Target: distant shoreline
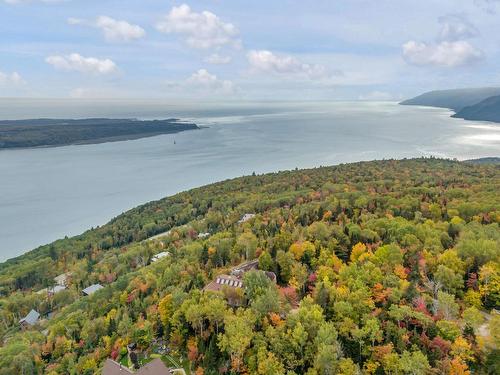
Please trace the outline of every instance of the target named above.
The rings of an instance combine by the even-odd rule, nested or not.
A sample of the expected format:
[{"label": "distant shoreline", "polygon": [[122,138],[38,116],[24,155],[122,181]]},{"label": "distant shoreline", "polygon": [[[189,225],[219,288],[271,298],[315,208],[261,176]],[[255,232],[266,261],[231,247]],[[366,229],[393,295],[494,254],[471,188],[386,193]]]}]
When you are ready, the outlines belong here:
[{"label": "distant shoreline", "polygon": [[485,88],[453,89],[449,90],[440,90],[427,92],[413,98],[405,100],[399,103],[401,105],[410,105],[425,106],[451,109],[454,113],[450,116],[453,118],[458,118],[471,121],[481,121],[496,124],[500,123],[500,87],[487,87]]},{"label": "distant shoreline", "polygon": [[6,120],[0,121],[0,150],[24,149],[58,147],[74,145],[84,145],[133,140],[167,134],[173,134],[185,131],[202,129],[193,123],[183,122],[177,119],[153,120],[94,118],[87,119],[41,119],[19,120]]}]

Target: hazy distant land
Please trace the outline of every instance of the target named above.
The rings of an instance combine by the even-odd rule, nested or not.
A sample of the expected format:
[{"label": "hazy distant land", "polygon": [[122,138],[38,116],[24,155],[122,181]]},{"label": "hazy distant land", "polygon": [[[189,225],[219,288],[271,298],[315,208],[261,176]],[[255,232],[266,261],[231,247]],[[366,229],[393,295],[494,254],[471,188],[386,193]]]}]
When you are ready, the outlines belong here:
[{"label": "hazy distant land", "polygon": [[489,87],[487,88],[480,88],[458,89],[433,91],[425,93],[414,98],[403,101],[399,104],[406,105],[415,105],[448,108],[456,112],[452,117],[478,121],[487,121],[500,123],[500,88]]},{"label": "hazy distant land", "polygon": [[45,147],[78,144],[90,144],[137,139],[164,134],[176,133],[188,130],[200,129],[196,124],[181,122],[177,119],[152,120],[122,119],[96,118],[88,119],[44,119],[6,120],[0,121],[0,149],[11,148]]},{"label": "hazy distant land", "polygon": [[480,164],[500,164],[500,157],[486,157],[482,158],[478,158],[474,159],[464,160],[465,163]]},{"label": "hazy distant land", "polygon": [[462,118],[468,120],[474,120],[495,122],[500,123],[500,95],[490,97],[476,104],[469,106],[463,108],[452,117]]}]

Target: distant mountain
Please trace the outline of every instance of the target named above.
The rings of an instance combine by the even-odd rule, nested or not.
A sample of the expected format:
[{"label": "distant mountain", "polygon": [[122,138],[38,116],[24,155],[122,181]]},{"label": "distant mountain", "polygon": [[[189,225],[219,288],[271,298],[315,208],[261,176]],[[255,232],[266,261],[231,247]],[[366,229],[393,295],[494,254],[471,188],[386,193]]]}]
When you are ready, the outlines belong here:
[{"label": "distant mountain", "polygon": [[454,115],[452,117],[462,118],[468,120],[490,121],[495,122],[500,122],[500,95],[490,97],[474,105],[468,106],[464,108],[459,111]]},{"label": "distant mountain", "polygon": [[414,98],[401,102],[402,105],[418,105],[453,109],[457,112],[464,108],[478,103],[490,97],[500,95],[500,87],[489,87],[485,88],[477,88],[457,89],[433,91],[425,93]]},{"label": "distant mountain", "polygon": [[474,164],[500,164],[500,157],[486,157],[482,158],[465,160],[464,161],[464,162]]}]

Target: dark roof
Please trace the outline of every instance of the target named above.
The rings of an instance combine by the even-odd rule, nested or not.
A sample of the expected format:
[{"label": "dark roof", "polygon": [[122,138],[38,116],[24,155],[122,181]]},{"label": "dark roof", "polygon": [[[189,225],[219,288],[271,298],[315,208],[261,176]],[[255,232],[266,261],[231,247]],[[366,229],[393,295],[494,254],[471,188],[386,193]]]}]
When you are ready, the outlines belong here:
[{"label": "dark roof", "polygon": [[40,316],[40,315],[37,311],[33,310],[31,310],[24,318],[19,321],[20,324],[25,323],[29,325],[34,325],[38,320]]},{"label": "dark roof", "polygon": [[266,276],[272,281],[275,283],[277,282],[277,277],[275,273],[270,271],[265,271]]},{"label": "dark roof", "polygon": [[174,373],[173,369],[167,368],[160,358],[156,358],[142,367],[136,372],[134,372],[126,367],[115,361],[111,359],[107,359],[105,363],[102,371],[102,375],[125,375],[129,374],[142,375],[170,375]]},{"label": "dark roof", "polygon": [[138,375],[168,375],[173,374],[173,370],[169,368],[166,367],[166,366],[161,359],[157,358],[156,358],[139,369],[136,373]]},{"label": "dark roof", "polygon": [[62,285],[55,285],[54,287],[48,288],[48,293],[53,294],[59,293],[59,292],[67,289],[66,286]]},{"label": "dark roof", "polygon": [[259,261],[258,259],[254,259],[254,260],[249,261],[241,264],[237,266],[232,269],[232,273],[238,274],[240,273],[244,273],[254,269],[258,269]]},{"label": "dark roof", "polygon": [[107,359],[105,363],[103,368],[102,375],[120,375],[133,374],[133,372],[126,367],[118,363],[111,359]]}]

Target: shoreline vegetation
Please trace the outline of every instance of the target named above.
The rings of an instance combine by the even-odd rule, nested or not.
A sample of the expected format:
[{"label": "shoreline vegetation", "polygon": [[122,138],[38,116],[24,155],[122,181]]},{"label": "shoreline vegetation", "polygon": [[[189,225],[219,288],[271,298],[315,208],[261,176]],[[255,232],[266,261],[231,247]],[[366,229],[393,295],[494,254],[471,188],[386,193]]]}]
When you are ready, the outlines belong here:
[{"label": "shoreline vegetation", "polygon": [[431,373],[498,373],[500,315],[495,311],[500,305],[500,202],[499,198],[500,166],[494,162],[484,164],[429,158],[363,162],[240,177],[197,188],[139,206],[79,236],[62,239],[0,264],[0,375],[16,373],[97,374],[108,358],[124,364],[131,362],[126,348],[134,346],[134,358],[141,363],[159,356],[168,366],[170,357],[183,365],[187,374],[325,374],[390,373],[423,375]]},{"label": "shoreline vegetation", "polygon": [[38,119],[16,120],[0,120],[0,149],[8,149],[63,146],[72,145],[94,144],[138,139],[165,134],[171,134],[189,130],[197,130],[202,129],[193,123],[183,122],[178,119],[149,120],[98,118],[90,118],[86,119]]}]

